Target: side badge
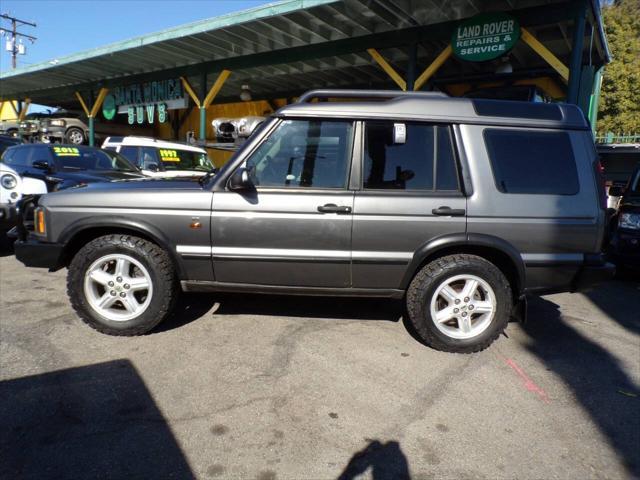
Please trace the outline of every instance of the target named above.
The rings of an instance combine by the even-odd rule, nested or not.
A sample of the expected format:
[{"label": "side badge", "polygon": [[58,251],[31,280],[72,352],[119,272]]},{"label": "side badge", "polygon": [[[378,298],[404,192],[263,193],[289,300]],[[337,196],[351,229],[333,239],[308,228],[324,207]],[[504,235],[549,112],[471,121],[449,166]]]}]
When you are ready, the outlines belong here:
[{"label": "side badge", "polygon": [[192,229],[200,229],[202,226],[201,222],[199,221],[199,217],[192,217],[192,220],[189,226]]}]

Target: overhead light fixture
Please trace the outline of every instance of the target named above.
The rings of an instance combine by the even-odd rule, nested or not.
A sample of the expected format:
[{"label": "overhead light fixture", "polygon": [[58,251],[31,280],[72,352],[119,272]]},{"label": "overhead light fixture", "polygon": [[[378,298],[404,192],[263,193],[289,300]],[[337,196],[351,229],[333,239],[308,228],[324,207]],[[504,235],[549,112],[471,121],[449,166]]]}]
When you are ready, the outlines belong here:
[{"label": "overhead light fixture", "polygon": [[240,99],[243,101],[251,101],[252,97],[251,92],[249,85],[244,84],[246,85],[242,85],[240,95]]},{"label": "overhead light fixture", "polygon": [[500,61],[501,61],[501,63],[497,68],[495,72],[497,74],[506,74],[513,73],[513,66],[510,61],[508,57],[502,57]]}]

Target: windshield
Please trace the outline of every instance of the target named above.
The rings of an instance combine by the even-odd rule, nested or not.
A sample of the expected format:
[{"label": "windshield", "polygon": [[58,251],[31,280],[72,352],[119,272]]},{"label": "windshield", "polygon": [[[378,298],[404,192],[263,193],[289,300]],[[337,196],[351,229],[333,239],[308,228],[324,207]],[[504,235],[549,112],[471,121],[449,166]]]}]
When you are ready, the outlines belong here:
[{"label": "windshield", "polygon": [[67,147],[61,147],[55,146],[52,150],[59,168],[66,170],[90,170],[113,171],[136,172],[138,170],[123,157],[116,152],[106,151],[98,149],[89,148]]},{"label": "windshield", "polygon": [[166,171],[182,170],[190,170],[207,172],[214,168],[213,164],[206,154],[201,152],[181,150],[171,149],[166,149],[158,148],[157,153],[162,163],[162,165]]}]

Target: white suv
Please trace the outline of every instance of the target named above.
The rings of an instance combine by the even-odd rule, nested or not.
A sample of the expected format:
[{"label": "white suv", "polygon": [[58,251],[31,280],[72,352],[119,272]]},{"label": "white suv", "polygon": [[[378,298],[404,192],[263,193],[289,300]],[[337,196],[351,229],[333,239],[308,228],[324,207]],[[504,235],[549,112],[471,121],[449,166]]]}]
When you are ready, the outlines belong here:
[{"label": "white suv", "polygon": [[129,136],[125,137],[107,137],[101,148],[118,152],[139,168],[146,175],[156,177],[198,176],[204,175],[215,168],[208,156],[206,151],[202,148],[174,142],[170,142],[147,137]]}]

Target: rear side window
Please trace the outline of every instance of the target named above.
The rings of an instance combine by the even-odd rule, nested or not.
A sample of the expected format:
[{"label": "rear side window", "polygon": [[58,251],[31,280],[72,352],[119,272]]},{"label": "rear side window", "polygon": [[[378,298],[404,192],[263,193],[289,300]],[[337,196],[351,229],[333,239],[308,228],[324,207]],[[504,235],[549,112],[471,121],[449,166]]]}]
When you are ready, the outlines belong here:
[{"label": "rear side window", "polygon": [[491,163],[496,186],[502,193],[517,194],[574,195],[579,191],[578,173],[569,135],[564,132],[539,132],[490,129],[486,129],[483,134]]},{"label": "rear side window", "polygon": [[458,190],[458,177],[449,128],[445,126],[413,123],[403,124],[406,132],[404,141],[394,142],[394,122],[374,122],[366,122],[365,131],[365,144],[363,177],[365,189],[403,190],[418,191],[453,191]]}]

